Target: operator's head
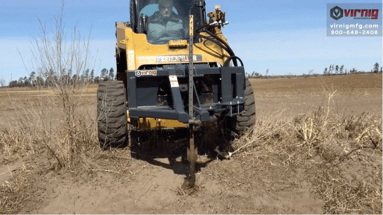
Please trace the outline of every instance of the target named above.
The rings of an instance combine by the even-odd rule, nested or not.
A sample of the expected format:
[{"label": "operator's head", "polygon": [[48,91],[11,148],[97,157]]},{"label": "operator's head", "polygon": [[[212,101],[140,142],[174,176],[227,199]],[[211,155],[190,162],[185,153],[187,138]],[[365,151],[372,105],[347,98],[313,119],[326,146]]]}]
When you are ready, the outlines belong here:
[{"label": "operator's head", "polygon": [[166,18],[169,18],[171,16],[173,7],[173,0],[159,0],[159,11],[162,16]]}]

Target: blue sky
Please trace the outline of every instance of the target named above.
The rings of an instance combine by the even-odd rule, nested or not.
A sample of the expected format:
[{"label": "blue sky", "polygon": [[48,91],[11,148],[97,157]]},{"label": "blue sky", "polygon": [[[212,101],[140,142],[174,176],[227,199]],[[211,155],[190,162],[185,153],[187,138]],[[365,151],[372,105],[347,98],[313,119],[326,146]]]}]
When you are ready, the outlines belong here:
[{"label": "blue sky", "polygon": [[[250,73],[254,71],[264,74],[269,68],[269,74],[276,75],[309,73],[307,72],[314,69],[314,73],[320,73],[331,64],[344,65],[348,69],[371,70],[376,61],[382,66],[382,37],[326,37],[326,3],[363,3],[363,1],[345,0],[272,0],[268,1],[250,0],[233,1],[229,0],[206,0],[207,6],[207,11],[213,11],[214,5],[220,4],[222,10],[226,12],[226,18],[231,23],[222,30],[224,34],[235,53],[244,60],[246,72]],[[13,80],[23,76],[28,76],[32,70],[29,60],[31,59],[30,44],[31,38],[39,36],[39,23],[38,18],[44,21],[49,26],[53,26],[53,16],[59,14],[61,7],[61,0],[36,0],[32,1],[20,0],[0,0],[0,76],[10,82],[12,73]],[[65,21],[68,31],[76,24],[82,35],[87,35],[92,27],[91,35],[93,52],[98,58],[94,68],[99,75],[101,69],[115,67],[114,53],[115,41],[115,21],[129,21],[129,0],[80,0],[65,0]],[[382,0],[368,0],[369,3],[382,3]],[[22,53],[27,69],[25,68],[18,50]]]}]

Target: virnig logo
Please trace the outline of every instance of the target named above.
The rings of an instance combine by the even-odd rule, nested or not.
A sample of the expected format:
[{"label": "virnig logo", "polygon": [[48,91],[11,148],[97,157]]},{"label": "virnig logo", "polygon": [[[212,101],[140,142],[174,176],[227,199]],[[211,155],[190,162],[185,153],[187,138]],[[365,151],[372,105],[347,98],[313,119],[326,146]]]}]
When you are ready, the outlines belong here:
[{"label": "virnig logo", "polygon": [[374,19],[372,20],[378,19],[379,9],[343,9],[338,6],[334,6],[330,11],[330,17],[336,20],[338,20],[344,17],[354,17],[354,19]]},{"label": "virnig logo", "polygon": [[332,19],[338,20],[343,17],[343,9],[338,6],[335,7],[330,10],[330,14],[331,18],[334,18]]}]

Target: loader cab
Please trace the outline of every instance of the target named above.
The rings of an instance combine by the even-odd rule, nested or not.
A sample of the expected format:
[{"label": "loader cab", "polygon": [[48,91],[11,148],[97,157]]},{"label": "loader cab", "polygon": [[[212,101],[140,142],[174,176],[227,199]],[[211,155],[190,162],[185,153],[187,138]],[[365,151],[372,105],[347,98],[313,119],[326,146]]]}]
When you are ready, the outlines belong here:
[{"label": "loader cab", "polygon": [[[135,33],[146,34],[149,43],[154,44],[165,44],[172,40],[184,40],[188,38],[188,31],[189,27],[188,25],[189,15],[194,15],[194,29],[197,29],[203,26],[206,22],[206,9],[204,0],[165,0],[171,2],[173,7],[171,11],[172,15],[170,19],[162,22],[159,10],[161,0],[130,0],[130,26]],[[166,33],[163,32],[165,28]],[[167,25],[166,23],[171,23]]]}]

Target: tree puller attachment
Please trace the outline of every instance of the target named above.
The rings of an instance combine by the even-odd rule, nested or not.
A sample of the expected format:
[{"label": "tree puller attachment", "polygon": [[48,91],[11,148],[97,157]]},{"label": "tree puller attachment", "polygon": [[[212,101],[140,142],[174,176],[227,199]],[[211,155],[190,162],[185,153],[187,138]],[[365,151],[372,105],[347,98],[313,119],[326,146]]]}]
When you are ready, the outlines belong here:
[{"label": "tree puller attachment", "polygon": [[215,6],[215,11],[206,15],[205,0],[130,0],[130,22],[116,22],[116,49],[117,81],[107,81],[99,83],[98,96],[98,128],[100,144],[103,149],[114,147],[126,146],[128,142],[135,144],[141,141],[139,133],[155,129],[167,129],[188,128],[189,147],[187,151],[187,158],[190,165],[189,186],[193,187],[195,183],[195,166],[198,155],[194,137],[198,127],[214,124],[221,125],[232,133],[240,134],[255,124],[255,101],[250,82],[245,79],[245,71],[242,61],[234,54],[221,30],[223,26],[228,24],[225,18],[225,13],[221,11],[220,6]]}]

